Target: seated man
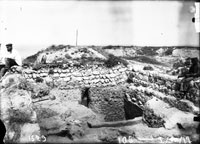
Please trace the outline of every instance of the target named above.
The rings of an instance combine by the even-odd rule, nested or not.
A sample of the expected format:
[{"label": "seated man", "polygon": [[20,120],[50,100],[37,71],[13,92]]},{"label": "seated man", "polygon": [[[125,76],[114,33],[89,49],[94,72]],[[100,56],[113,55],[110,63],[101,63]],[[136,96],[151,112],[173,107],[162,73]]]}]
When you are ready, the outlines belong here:
[{"label": "seated man", "polygon": [[198,59],[199,58],[192,58],[191,61],[192,64],[190,68],[188,73],[183,75],[178,76],[178,78],[181,77],[183,77],[182,81],[181,79],[180,87],[180,91],[184,91],[185,92],[187,91],[189,86],[192,86],[193,82],[194,79],[200,76],[200,65]]},{"label": "seated man", "polygon": [[3,55],[1,56],[3,57],[2,60],[3,65],[1,69],[0,70],[0,80],[10,68],[15,65],[21,66],[22,65],[22,61],[21,57],[18,52],[14,49],[13,50],[12,44],[8,44],[6,45],[7,49]]}]

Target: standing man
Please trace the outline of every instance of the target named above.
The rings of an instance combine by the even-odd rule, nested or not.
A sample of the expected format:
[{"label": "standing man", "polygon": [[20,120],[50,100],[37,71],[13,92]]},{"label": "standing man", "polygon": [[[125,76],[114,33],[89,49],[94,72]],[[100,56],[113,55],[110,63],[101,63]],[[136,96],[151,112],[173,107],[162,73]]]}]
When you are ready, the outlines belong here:
[{"label": "standing man", "polygon": [[10,68],[15,65],[21,66],[22,65],[22,61],[21,57],[18,52],[14,49],[13,48],[12,44],[10,43],[8,44],[6,44],[7,51],[6,49],[5,53],[2,55],[3,59],[2,57],[3,68],[1,68],[0,73],[0,80]]}]

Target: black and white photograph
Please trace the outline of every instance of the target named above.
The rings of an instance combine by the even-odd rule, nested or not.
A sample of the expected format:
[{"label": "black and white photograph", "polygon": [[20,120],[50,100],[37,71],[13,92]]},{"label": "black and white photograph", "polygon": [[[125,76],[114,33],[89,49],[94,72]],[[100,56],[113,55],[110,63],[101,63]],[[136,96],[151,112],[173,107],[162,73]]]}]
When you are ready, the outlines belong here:
[{"label": "black and white photograph", "polygon": [[193,0],[106,0],[0,0],[0,143],[116,143],[120,144],[161,143],[196,144],[200,142],[199,135],[199,129],[200,113],[199,109],[200,95],[200,24],[199,20],[200,10],[200,2]]}]

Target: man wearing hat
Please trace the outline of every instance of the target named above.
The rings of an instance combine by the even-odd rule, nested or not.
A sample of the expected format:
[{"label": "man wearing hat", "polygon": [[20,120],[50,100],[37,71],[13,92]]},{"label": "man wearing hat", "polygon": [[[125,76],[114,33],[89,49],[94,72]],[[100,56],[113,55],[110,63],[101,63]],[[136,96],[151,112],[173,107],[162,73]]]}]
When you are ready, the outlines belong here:
[{"label": "man wearing hat", "polygon": [[2,61],[4,65],[2,69],[1,67],[0,74],[0,80],[10,68],[15,65],[21,66],[22,65],[22,61],[21,57],[18,52],[14,49],[13,48],[12,44],[10,43],[5,45],[7,46],[6,47],[7,49],[2,56],[3,56],[3,61]]}]

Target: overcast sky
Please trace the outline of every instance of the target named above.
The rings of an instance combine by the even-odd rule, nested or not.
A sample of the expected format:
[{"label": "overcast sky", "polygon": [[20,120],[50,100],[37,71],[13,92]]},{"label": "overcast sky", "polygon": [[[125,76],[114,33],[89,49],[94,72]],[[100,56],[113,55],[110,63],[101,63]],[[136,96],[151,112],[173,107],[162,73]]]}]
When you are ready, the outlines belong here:
[{"label": "overcast sky", "polygon": [[13,1],[9,2],[0,0],[0,43],[12,42],[19,50],[25,50],[25,46],[30,49],[38,49],[42,47],[54,44],[68,44],[75,45],[75,38],[76,30],[77,28],[79,33],[78,38],[78,45],[128,45],[151,46],[171,46],[184,45],[199,46],[199,38],[195,30],[194,25],[192,22],[193,13],[191,11],[191,7],[193,3],[186,2],[170,1],[111,1],[101,1],[97,2],[93,1],[27,1]]}]

